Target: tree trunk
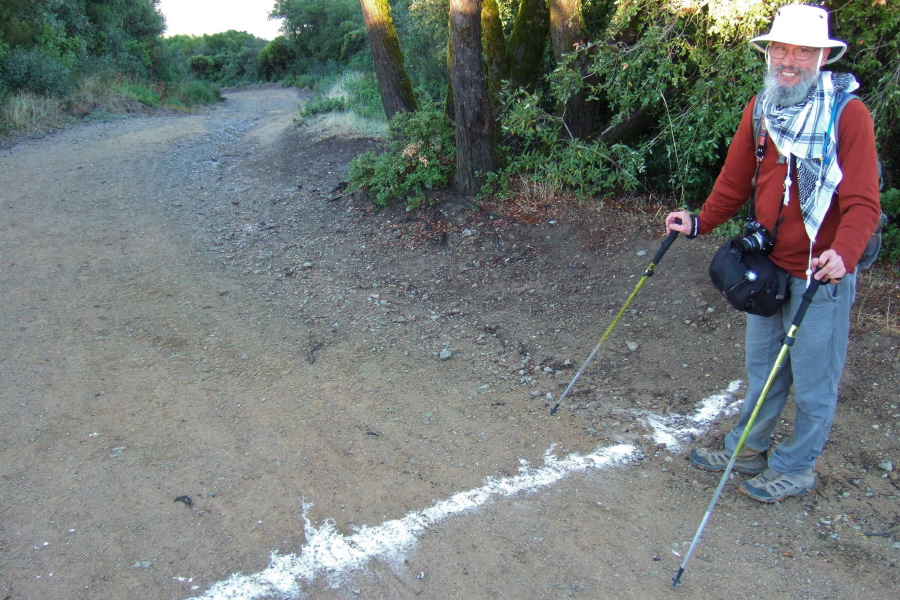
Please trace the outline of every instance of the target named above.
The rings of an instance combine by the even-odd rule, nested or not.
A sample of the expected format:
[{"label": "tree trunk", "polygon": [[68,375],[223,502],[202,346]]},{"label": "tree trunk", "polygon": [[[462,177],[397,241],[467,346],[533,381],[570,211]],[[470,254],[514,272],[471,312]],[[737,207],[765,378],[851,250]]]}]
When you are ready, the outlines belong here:
[{"label": "tree trunk", "polygon": [[509,78],[513,88],[523,88],[532,92],[536,87],[541,74],[541,65],[550,23],[550,14],[548,8],[547,0],[522,0],[510,36],[508,44],[508,52],[510,68]]},{"label": "tree trunk", "polygon": [[[455,124],[456,115],[453,88],[453,81],[452,77],[453,69],[453,48],[452,35],[448,34],[446,52],[446,67],[445,78],[447,82],[445,92],[445,104],[444,111],[448,118]],[[448,33],[451,25],[448,22]]]},{"label": "tree trunk", "polygon": [[376,76],[385,112],[388,119],[403,111],[412,112],[416,110],[415,98],[410,81],[405,70],[398,37],[391,16],[388,0],[360,0],[369,42],[372,52]]},{"label": "tree trunk", "polygon": [[[580,0],[548,0],[550,12],[550,33],[555,57],[559,62],[563,55],[575,51],[577,47],[590,41],[583,19]],[[571,135],[580,139],[587,139],[593,132],[599,107],[598,102],[589,100],[586,92],[582,90],[572,95],[561,109],[562,117]],[[587,74],[589,57],[582,53],[573,65],[583,76]]]},{"label": "tree trunk", "polygon": [[495,108],[499,107],[503,81],[509,77],[509,62],[502,22],[500,18],[497,0],[484,0],[481,14],[482,32],[487,71],[487,85],[491,106]]},{"label": "tree trunk", "polygon": [[450,35],[452,47],[452,64],[451,81],[453,90],[456,122],[457,167],[454,181],[457,192],[464,195],[476,195],[484,180],[477,172],[487,173],[495,169],[495,160],[492,138],[492,116],[482,61],[481,0],[450,0]]}]

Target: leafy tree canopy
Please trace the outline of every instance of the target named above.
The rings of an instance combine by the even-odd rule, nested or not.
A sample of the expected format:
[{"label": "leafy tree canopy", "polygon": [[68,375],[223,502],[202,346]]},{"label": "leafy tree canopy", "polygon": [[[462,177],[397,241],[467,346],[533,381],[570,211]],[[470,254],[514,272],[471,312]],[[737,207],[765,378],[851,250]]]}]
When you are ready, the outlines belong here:
[{"label": "leafy tree canopy", "polygon": [[164,17],[158,12],[158,0],[4,0],[0,7],[0,92],[21,90],[58,94],[65,93],[77,75],[101,68],[112,68],[126,73],[146,75],[152,67],[157,41],[164,28]]},{"label": "leafy tree canopy", "polygon": [[345,66],[361,59],[367,51],[365,28],[359,0],[331,0],[324,2],[317,0],[276,0],[275,5],[269,16],[283,19],[283,31],[291,44],[297,61],[294,68],[298,72],[320,69],[327,65]]}]

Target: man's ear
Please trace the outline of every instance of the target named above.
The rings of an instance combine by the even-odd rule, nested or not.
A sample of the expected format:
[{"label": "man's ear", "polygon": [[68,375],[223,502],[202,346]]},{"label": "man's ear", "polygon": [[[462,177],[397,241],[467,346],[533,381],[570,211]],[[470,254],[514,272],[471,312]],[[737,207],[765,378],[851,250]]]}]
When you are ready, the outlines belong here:
[{"label": "man's ear", "polygon": [[826,62],[832,48],[828,47],[824,48],[823,49],[821,61],[819,67],[823,67]]}]

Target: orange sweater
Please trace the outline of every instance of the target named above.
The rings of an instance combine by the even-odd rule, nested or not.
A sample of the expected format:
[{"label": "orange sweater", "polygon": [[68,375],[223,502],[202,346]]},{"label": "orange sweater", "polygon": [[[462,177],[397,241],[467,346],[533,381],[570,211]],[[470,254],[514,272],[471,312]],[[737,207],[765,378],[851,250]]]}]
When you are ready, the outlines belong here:
[{"label": "orange sweater", "polygon": [[[846,105],[837,124],[838,160],[843,176],[817,235],[812,252],[815,257],[830,248],[841,256],[848,271],[852,272],[877,225],[880,214],[877,162],[872,116],[861,101],[854,99]],[[810,256],[810,241],[805,229],[800,209],[796,164],[792,170],[793,182],[788,206],[781,206],[787,165],[779,162],[779,152],[769,137],[761,167],[755,203],[757,220],[771,233],[779,215],[784,218],[778,229],[774,248],[770,256],[774,262],[796,277],[805,278]],[[754,136],[752,118],[755,97],[745,107],[739,127],[730,145],[724,166],[699,214],[701,235],[707,233],[733,216],[750,197],[752,178],[756,170],[756,140]]]}]

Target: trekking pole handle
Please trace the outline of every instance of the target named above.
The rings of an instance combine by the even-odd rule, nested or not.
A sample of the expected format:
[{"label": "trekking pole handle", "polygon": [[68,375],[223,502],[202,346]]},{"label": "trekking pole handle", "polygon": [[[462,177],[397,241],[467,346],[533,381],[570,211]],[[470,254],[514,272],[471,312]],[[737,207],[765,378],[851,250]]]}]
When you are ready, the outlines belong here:
[{"label": "trekking pole handle", "polygon": [[822,281],[812,278],[811,278],[806,290],[803,294],[801,303],[793,320],[792,325],[798,327],[803,319],[807,311],[818,288],[822,285]]},{"label": "trekking pole handle", "polygon": [[[671,231],[666,238],[661,244],[651,263],[646,270],[645,275],[652,276],[656,265],[660,262],[663,256],[678,236],[679,232],[675,231]],[[675,219],[676,224],[681,224],[682,220],[679,218]]]}]

